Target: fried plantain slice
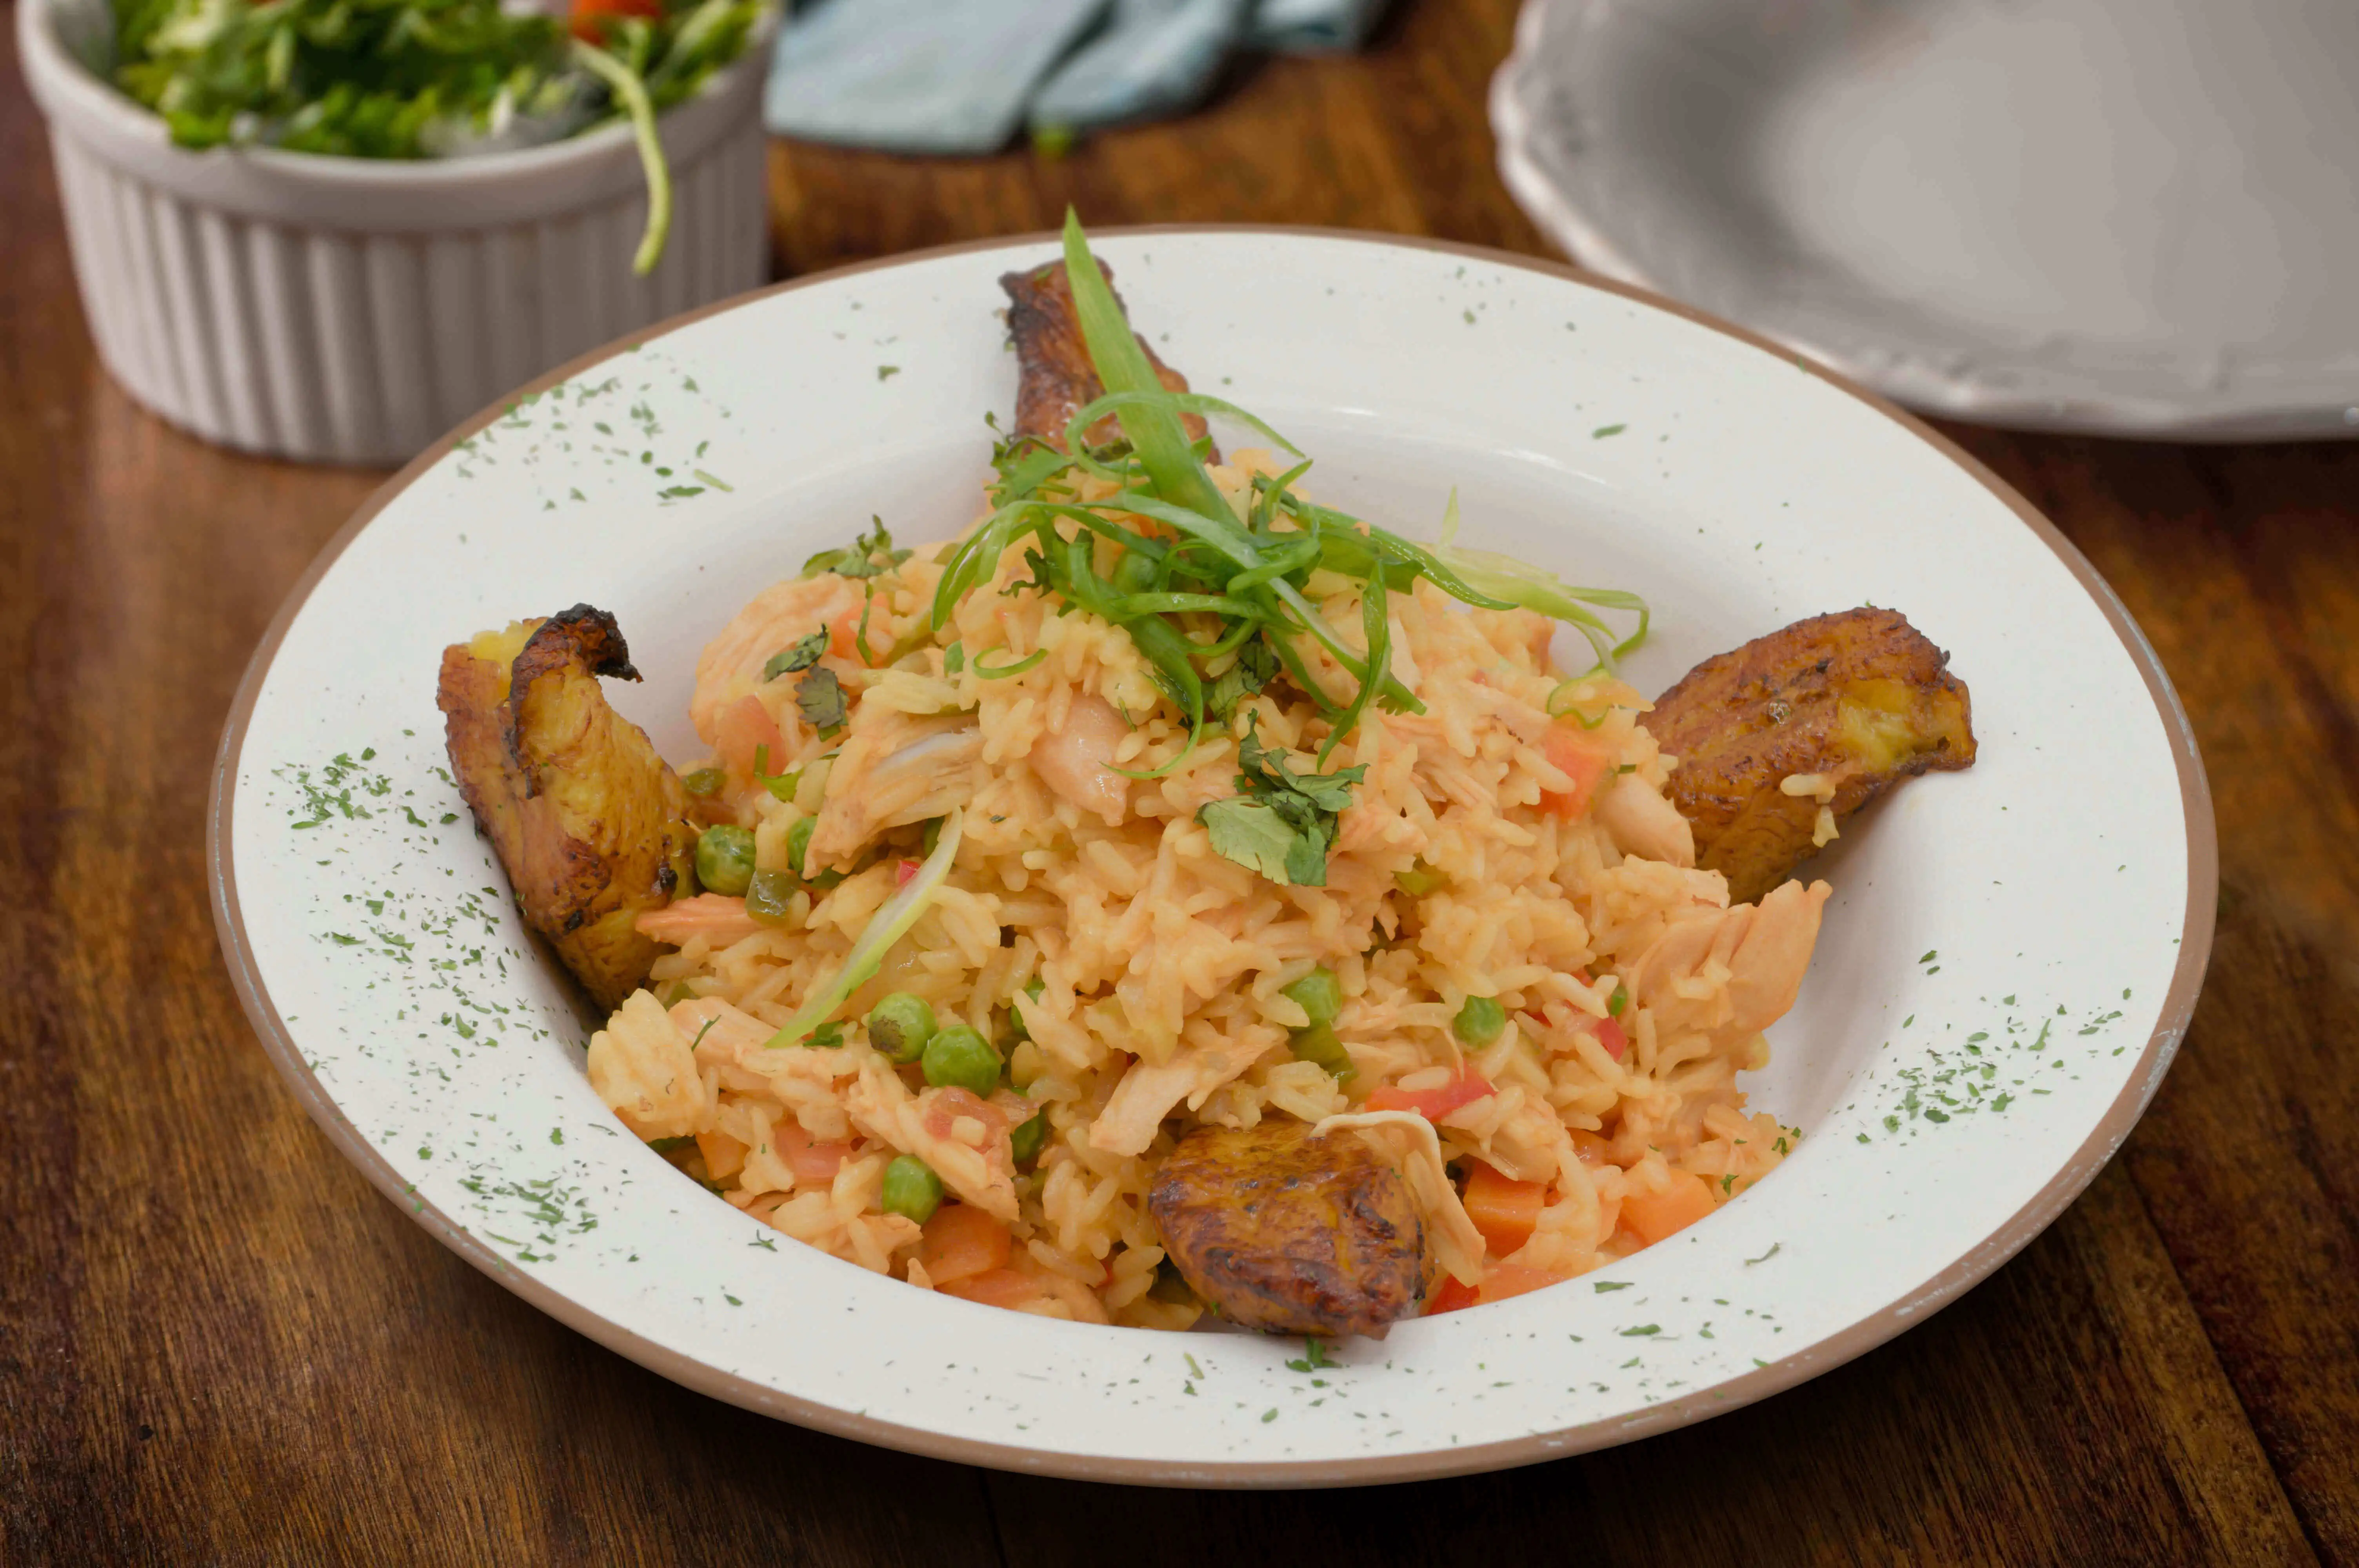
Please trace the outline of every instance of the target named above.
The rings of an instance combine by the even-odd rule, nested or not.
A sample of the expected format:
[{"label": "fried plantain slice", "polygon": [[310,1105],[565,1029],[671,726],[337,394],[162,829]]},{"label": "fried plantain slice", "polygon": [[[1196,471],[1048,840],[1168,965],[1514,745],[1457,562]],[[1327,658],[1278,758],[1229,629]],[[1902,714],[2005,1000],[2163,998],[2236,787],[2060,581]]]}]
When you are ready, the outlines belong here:
[{"label": "fried plantain slice", "polygon": [[[1066,430],[1075,413],[1104,394],[1083,338],[1064,263],[1059,261],[1025,272],[1005,274],[1000,281],[1011,302],[1007,319],[1019,360],[1019,380],[1014,436],[1038,438],[1060,451],[1066,449]],[[1165,364],[1143,338],[1140,346],[1167,391],[1189,392],[1187,377]],[[1117,416],[1109,414],[1083,433],[1093,447],[1121,437]],[[1202,417],[1184,414],[1182,423],[1191,439],[1203,439],[1208,428]],[[1113,270],[1100,264],[1111,287]],[[1220,461],[1216,448],[1208,460]]]},{"label": "fried plantain slice", "polygon": [[1383,1336],[1392,1323],[1419,1313],[1432,1272],[1423,1224],[1407,1180],[1361,1139],[1341,1131],[1314,1139],[1308,1124],[1274,1117],[1247,1130],[1204,1125],[1186,1135],[1157,1172],[1149,1206],[1169,1256],[1196,1293],[1234,1324],[1279,1334]]},{"label": "fried plantain slice", "polygon": [[1821,846],[1845,819],[1896,784],[1922,772],[1964,770],[1975,758],[1969,691],[1946,667],[1947,656],[1895,611],[1864,608],[1803,620],[1702,663],[1658,699],[1644,724],[1666,752],[1679,758],[1666,794],[1692,827],[1699,867],[1724,873],[1732,903],[1755,902]]},{"label": "fried plantain slice", "polygon": [[607,705],[598,676],[638,679],[613,615],[579,604],[555,617],[519,623],[444,649],[438,691],[452,770],[478,824],[493,842],[528,925],[549,941],[600,1006],[612,1010],[639,987],[662,947],[634,929],[636,916],[693,891],[694,827],[685,790],[645,734]]}]

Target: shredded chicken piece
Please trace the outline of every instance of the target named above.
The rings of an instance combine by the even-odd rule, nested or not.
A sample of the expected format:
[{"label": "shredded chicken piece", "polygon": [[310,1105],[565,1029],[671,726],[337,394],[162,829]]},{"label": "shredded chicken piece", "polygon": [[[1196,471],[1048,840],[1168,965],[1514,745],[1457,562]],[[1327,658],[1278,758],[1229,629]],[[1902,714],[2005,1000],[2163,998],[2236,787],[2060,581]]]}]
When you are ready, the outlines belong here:
[{"label": "shredded chicken piece", "polygon": [[1652,1010],[1658,1030],[1673,1033],[1704,1032],[1723,1047],[1737,1044],[1767,1028],[1792,1007],[1813,950],[1830,886],[1822,882],[1782,884],[1756,904],[1739,904],[1722,910],[1701,910],[1677,920],[1622,970],[1637,1003]]},{"label": "shredded chicken piece", "polygon": [[929,1089],[914,1097],[880,1057],[871,1054],[863,1064],[846,1099],[852,1120],[864,1134],[924,1162],[954,1195],[1007,1223],[1018,1218],[1018,1202],[1014,1183],[1012,1152],[1004,1128],[988,1150],[970,1146],[952,1136],[947,1122],[937,1131],[929,1114],[937,1099],[952,1090]]},{"label": "shredded chicken piece", "polygon": [[1190,1047],[1158,1067],[1141,1059],[1133,1063],[1090,1128],[1090,1143],[1104,1152],[1120,1155],[1142,1154],[1153,1141],[1162,1122],[1184,1098],[1190,1109],[1200,1108],[1210,1094],[1250,1068],[1277,1044],[1276,1032],[1255,1032],[1256,1038],[1231,1040]]},{"label": "shredded chicken piece", "polygon": [[872,838],[886,829],[939,817],[973,795],[983,744],[979,727],[972,715],[919,717],[864,705],[857,712],[849,738],[828,773],[825,797],[810,838],[807,866],[848,865]]},{"label": "shredded chicken piece", "polygon": [[1620,775],[1597,796],[1593,813],[1624,855],[1663,861],[1686,870],[1695,865],[1695,846],[1691,825],[1653,785],[1636,773]]}]

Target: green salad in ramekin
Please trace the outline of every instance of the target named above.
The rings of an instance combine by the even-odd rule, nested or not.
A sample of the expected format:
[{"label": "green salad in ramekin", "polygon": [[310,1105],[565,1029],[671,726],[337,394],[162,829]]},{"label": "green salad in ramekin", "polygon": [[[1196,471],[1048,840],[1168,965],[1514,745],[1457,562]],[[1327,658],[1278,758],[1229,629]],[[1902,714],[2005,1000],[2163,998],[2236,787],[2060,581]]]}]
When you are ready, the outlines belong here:
[{"label": "green salad in ramekin", "polygon": [[512,9],[495,0],[114,0],[116,86],[164,118],[174,142],[191,148],[252,144],[321,155],[393,159],[459,157],[510,150],[563,139],[620,116],[632,122],[649,188],[647,223],[633,265],[643,276],[659,260],[670,222],[671,187],[655,122],[742,53],[770,0],[574,0],[568,13]]}]

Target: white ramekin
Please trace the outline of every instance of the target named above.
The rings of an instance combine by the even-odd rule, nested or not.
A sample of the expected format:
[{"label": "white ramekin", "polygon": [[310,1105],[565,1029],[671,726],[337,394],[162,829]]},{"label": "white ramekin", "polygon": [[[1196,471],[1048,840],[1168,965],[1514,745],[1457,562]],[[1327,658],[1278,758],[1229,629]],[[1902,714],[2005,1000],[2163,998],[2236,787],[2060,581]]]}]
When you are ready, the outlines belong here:
[{"label": "white ramekin", "polygon": [[457,160],[390,162],[251,149],[192,152],[171,145],[162,123],[94,74],[112,25],[104,0],[19,0],[19,49],[31,91],[47,115],[83,308],[104,364],[138,401],[203,438],[257,452],[320,461],[387,463],[404,460],[507,389],[631,330],[762,284],[766,271],[764,146],[758,107],[770,27],[751,40],[745,56],[658,122],[676,191],[670,238],[660,265],[645,279],[629,268],[647,212],[642,172],[627,126],[613,125],[542,148]]}]

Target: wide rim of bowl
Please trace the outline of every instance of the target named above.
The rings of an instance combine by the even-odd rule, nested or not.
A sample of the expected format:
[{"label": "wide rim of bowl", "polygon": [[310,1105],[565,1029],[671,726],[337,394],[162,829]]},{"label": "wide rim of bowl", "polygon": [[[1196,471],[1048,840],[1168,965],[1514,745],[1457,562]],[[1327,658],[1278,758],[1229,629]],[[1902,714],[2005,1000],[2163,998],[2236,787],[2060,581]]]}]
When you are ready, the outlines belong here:
[{"label": "wide rim of bowl", "polygon": [[[209,791],[207,866],[217,932],[237,995],[266,1053],[329,1140],[389,1198],[469,1263],[556,1320],[674,1382],[749,1410],[883,1447],[998,1469],[1107,1482],[1245,1487],[1353,1486],[1440,1477],[1518,1466],[1634,1440],[1700,1419],[1674,1405],[1477,1446],[1356,1458],[1190,1464],[1184,1476],[1162,1461],[1049,1453],[889,1422],[788,1395],[655,1343],[514,1269],[453,1220],[405,1189],[405,1180],[349,1121],[310,1067],[262,982],[244,920],[231,850],[234,785],[245,738],[266,677],[289,627],[338,557],[392,502],[462,441],[500,417],[510,406],[673,330],[780,294],[855,275],[967,254],[1058,242],[1042,231],[942,245],[815,273],[690,311],[587,353],[507,395],[451,431],[375,491],[320,553],[287,597],[249,661],[228,715]],[[2189,878],[2179,956],[2153,1031],[2120,1094],[2060,1170],[2008,1219],[1919,1287],[1805,1349],[1715,1388],[1714,1415],[1788,1390],[1875,1348],[1984,1280],[2061,1215],[2119,1149],[2159,1087],[2191,1017],[2212,944],[2218,887],[2217,839],[2208,781],[2189,718],[2150,643],[2102,575],[2051,522],[1984,464],[1914,416],[1822,366],[1800,367],[1906,429],[1981,483],[2050,548],[2094,602],[2139,672],[2169,737],[2184,812]],[[1685,305],[1562,263],[1459,243],[1303,225],[1179,223],[1107,228],[1100,237],[1288,235],[1437,252],[1542,274],[1622,297],[1791,360],[1791,350]]]},{"label": "wide rim of bowl", "polygon": [[[2359,426],[2358,394],[2327,397],[2247,393],[2196,406],[2133,392],[2111,392],[2094,384],[2070,394],[2014,389],[1985,371],[1961,374],[1921,366],[1907,375],[1880,374],[1864,352],[1874,346],[1873,331],[1846,321],[1840,331],[1786,334],[1771,311],[1758,329],[1735,328],[1737,335],[1804,353],[1933,414],[1979,423],[2056,432],[2208,442],[2351,438]],[[1519,12],[1510,51],[1492,77],[1487,98],[1500,177],[1524,211],[1548,236],[1595,274],[1658,298],[1657,273],[1619,236],[1609,204],[1599,205],[1550,173],[1538,150],[1541,117],[1533,104],[1549,87],[1544,63],[1552,27],[1576,30],[1600,0],[1532,0]],[[1680,308],[1683,313],[1720,325],[1722,319]],[[1848,390],[1858,391],[1849,381],[1829,376]]]},{"label": "wide rim of bowl", "polygon": [[[194,173],[220,165],[228,153],[243,167],[302,189],[343,189],[370,193],[406,192],[442,195],[509,181],[532,185],[609,161],[637,164],[631,125],[619,120],[540,146],[457,158],[376,159],[256,146],[192,149],[172,144],[163,118],[117,90],[73,55],[59,34],[55,22],[66,0],[20,0],[17,29],[22,66],[36,100],[49,116],[75,115],[73,128]],[[781,16],[774,5],[755,26],[738,57],[713,71],[690,95],[657,116],[659,133],[690,132],[673,157],[693,157],[722,127],[701,124],[747,68],[763,66]]]}]

